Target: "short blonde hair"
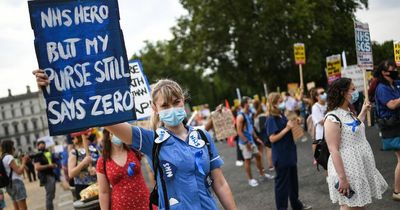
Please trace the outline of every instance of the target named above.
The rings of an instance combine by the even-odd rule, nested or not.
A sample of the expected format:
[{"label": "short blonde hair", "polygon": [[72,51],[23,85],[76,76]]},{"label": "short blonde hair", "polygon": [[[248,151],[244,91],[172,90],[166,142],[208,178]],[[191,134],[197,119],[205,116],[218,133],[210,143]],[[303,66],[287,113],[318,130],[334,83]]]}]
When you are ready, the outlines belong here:
[{"label": "short blonde hair", "polygon": [[[172,102],[173,99],[176,98],[185,100],[186,95],[187,97],[187,92],[182,89],[179,84],[172,80],[168,79],[162,79],[156,82],[152,87],[151,93],[153,106],[156,106],[155,101],[160,97],[162,97],[164,102]],[[158,114],[157,114],[153,112],[151,118],[150,122],[151,126],[152,129],[155,130],[161,125],[160,122]]]},{"label": "short blonde hair", "polygon": [[276,92],[273,92],[269,94],[268,99],[268,104],[269,114],[273,116],[280,116],[281,112],[280,111],[277,107],[279,100],[281,97],[281,95],[280,94]]}]

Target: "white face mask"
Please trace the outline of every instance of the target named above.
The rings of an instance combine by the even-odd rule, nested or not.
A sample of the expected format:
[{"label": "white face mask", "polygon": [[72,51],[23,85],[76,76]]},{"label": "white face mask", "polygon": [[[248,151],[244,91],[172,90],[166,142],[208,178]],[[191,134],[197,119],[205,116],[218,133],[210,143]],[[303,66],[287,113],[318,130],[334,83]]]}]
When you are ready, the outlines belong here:
[{"label": "white face mask", "polygon": [[117,136],[113,135],[111,139],[111,142],[116,145],[118,146],[122,145],[122,143],[121,138],[120,140]]}]

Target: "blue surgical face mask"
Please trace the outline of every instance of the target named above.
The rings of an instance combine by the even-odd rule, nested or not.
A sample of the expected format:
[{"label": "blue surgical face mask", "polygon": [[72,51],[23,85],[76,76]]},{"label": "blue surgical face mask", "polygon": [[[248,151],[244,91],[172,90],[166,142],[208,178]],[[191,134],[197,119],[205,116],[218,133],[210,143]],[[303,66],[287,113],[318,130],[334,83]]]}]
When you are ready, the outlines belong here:
[{"label": "blue surgical face mask", "polygon": [[117,136],[113,135],[111,139],[111,142],[116,145],[118,146],[122,145],[122,143],[121,138],[120,140]]},{"label": "blue surgical face mask", "polygon": [[355,91],[353,91],[351,95],[351,99],[350,104],[354,104],[358,99],[359,97],[359,93],[356,89]]},{"label": "blue surgical face mask", "polygon": [[278,104],[278,109],[280,109],[282,111],[286,110],[285,109],[285,102],[280,102],[282,103]]},{"label": "blue surgical face mask", "polygon": [[327,99],[327,94],[325,93],[321,95],[320,94],[320,98],[322,101],[326,101]]},{"label": "blue surgical face mask", "polygon": [[162,122],[170,126],[178,126],[185,118],[187,116],[185,111],[183,107],[175,107],[165,110],[163,110],[159,111],[159,117]]}]

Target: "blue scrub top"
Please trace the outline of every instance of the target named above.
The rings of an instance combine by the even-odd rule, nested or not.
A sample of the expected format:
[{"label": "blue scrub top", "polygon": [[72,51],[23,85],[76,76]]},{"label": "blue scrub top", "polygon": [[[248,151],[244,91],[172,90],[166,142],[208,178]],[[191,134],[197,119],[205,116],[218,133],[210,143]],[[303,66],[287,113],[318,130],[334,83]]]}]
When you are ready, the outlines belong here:
[{"label": "blue scrub top", "polygon": [[[394,110],[389,109],[386,105],[390,100],[392,100],[400,98],[400,80],[396,80],[395,82],[394,80],[394,88],[388,85],[381,83],[379,83],[376,89],[376,93],[375,94],[377,103],[378,117],[387,119],[394,115],[396,111]],[[397,112],[399,111],[398,109]]]},{"label": "blue scrub top", "polygon": [[[287,167],[296,166],[297,162],[297,153],[296,146],[293,139],[292,132],[289,132],[284,135],[282,139],[276,142],[271,144],[272,148],[272,158],[274,166],[278,168],[281,167]],[[272,134],[277,134],[285,128],[288,121],[285,116],[279,117],[273,116],[269,116],[266,123],[267,128],[267,132],[269,139]]]},{"label": "blue scrub top", "polygon": [[[245,137],[246,137],[249,142],[253,144],[254,142],[253,134],[254,126],[253,128],[253,123],[250,111],[249,114],[245,114],[244,112],[240,112],[238,116],[240,115],[244,116],[244,123],[246,123],[246,126],[244,128],[243,133]],[[239,142],[239,143],[243,145],[246,143],[239,137],[241,136],[238,136]]]},{"label": "blue scrub top", "polygon": [[[220,157],[213,141],[208,132],[204,131],[210,143],[213,157],[209,157],[208,149],[201,138],[200,134],[191,127],[187,127],[188,131],[188,139],[182,140],[166,129],[158,128],[157,132],[161,129],[168,133],[163,138],[164,142],[161,147],[159,155],[159,160],[160,164],[159,169],[163,170],[164,178],[166,184],[169,203],[173,201],[177,204],[170,205],[170,210],[183,209],[203,210],[202,209],[218,210],[209,188],[206,183],[207,174],[214,169],[219,168],[223,165],[223,161]],[[154,131],[132,126],[133,142],[132,147],[144,153],[152,160],[152,150],[154,143]],[[159,209],[165,209],[160,177],[158,176],[157,182],[158,186],[159,202]],[[201,173],[199,168],[196,164],[200,164],[205,174]],[[195,153],[199,154],[197,160],[198,163],[196,163]],[[193,141],[193,136],[198,139]]]}]

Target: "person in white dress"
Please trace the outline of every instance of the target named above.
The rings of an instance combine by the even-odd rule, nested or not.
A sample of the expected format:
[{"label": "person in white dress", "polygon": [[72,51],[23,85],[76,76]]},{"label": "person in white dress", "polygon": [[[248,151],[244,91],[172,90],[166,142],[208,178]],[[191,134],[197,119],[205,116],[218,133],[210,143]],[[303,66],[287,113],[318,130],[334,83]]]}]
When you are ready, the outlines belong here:
[{"label": "person in white dress", "polygon": [[372,196],[380,200],[388,185],[376,167],[373,153],[365,135],[365,127],[363,122],[366,114],[370,107],[368,102],[364,103],[363,107],[357,118],[349,109],[349,105],[358,100],[358,94],[350,78],[342,78],[333,82],[328,91],[328,96],[327,100],[328,104],[326,118],[324,125],[325,138],[330,152],[330,156],[328,162],[328,174],[327,181],[329,188],[330,198],[333,203],[339,203],[341,210],[351,210],[366,209],[366,205],[372,203]]}]

